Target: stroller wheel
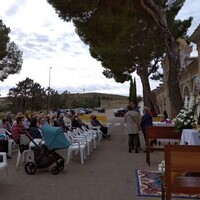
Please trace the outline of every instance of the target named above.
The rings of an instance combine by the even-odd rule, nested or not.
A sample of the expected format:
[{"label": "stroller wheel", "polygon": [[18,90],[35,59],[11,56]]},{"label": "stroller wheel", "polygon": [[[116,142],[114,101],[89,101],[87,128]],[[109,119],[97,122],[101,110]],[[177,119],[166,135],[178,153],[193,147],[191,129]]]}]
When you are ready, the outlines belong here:
[{"label": "stroller wheel", "polygon": [[62,171],[64,169],[65,165],[64,164],[60,166],[59,167],[59,171]]},{"label": "stroller wheel", "polygon": [[25,166],[25,170],[27,174],[32,175],[36,172],[37,168],[36,164],[33,162],[28,162]]},{"label": "stroller wheel", "polygon": [[59,169],[59,171],[62,171],[63,170],[65,166],[64,163],[64,159],[61,159],[58,163],[57,161],[57,166]]},{"label": "stroller wheel", "polygon": [[53,175],[57,175],[60,171],[58,167],[59,166],[54,166],[51,171]]}]

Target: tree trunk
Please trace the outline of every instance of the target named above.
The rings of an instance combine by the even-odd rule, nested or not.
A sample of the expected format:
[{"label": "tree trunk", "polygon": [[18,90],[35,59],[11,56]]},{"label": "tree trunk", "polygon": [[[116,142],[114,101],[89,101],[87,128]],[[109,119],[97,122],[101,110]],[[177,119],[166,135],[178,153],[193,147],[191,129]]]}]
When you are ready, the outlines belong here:
[{"label": "tree trunk", "polygon": [[[150,85],[149,83],[148,74],[143,71],[140,71],[138,74],[140,77],[143,89],[143,96],[144,106],[146,106],[150,108],[150,110],[155,111],[157,113],[159,113],[159,108],[158,108],[156,99],[154,94],[151,93]],[[147,68],[142,68],[145,69]]]},{"label": "tree trunk", "polygon": [[166,35],[165,40],[166,49],[169,62],[169,72],[167,82],[169,90],[169,95],[171,103],[173,114],[177,115],[179,113],[183,106],[183,100],[181,95],[179,81],[178,77],[180,68],[179,55],[179,51],[177,42],[176,42],[174,37],[170,35]]},{"label": "tree trunk", "polygon": [[179,72],[180,68],[179,56],[178,45],[176,41],[168,27],[166,17],[166,12],[162,7],[155,3],[155,1],[151,0],[140,0],[139,2],[142,9],[154,20],[155,24],[157,24],[160,29],[165,37],[165,45],[169,62],[169,72],[167,82],[169,90],[169,97],[171,102],[172,110],[176,116],[178,114],[183,106],[183,101],[181,95],[179,82],[178,77]]}]

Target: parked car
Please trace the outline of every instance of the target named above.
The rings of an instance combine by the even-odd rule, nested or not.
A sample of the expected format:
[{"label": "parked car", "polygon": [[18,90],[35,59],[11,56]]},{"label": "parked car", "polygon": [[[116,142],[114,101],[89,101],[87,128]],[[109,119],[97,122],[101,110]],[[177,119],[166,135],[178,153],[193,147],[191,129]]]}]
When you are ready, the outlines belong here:
[{"label": "parked car", "polygon": [[101,113],[105,113],[105,109],[103,108],[97,108],[97,112]]},{"label": "parked car", "polygon": [[86,108],[84,109],[86,114],[88,114],[92,113],[93,110],[90,108]]},{"label": "parked car", "polygon": [[127,112],[127,109],[121,108],[114,111],[114,116],[117,117],[124,117],[126,112]]}]

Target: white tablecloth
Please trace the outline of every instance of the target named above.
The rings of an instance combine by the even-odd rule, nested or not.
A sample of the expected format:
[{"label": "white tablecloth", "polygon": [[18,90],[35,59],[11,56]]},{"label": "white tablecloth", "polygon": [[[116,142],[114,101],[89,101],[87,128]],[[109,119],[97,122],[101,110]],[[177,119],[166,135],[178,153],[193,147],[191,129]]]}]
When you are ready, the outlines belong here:
[{"label": "white tablecloth", "polygon": [[184,145],[186,144],[191,145],[200,145],[200,132],[196,131],[198,130],[192,129],[183,129],[181,139],[181,144]]}]

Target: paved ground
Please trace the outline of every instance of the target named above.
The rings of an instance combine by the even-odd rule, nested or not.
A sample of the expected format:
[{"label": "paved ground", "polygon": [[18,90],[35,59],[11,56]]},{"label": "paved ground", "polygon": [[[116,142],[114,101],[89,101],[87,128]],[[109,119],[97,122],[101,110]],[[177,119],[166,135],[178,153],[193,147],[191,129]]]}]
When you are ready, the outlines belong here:
[{"label": "paved ground", "polygon": [[[138,197],[136,193],[135,176],[135,169],[152,169],[157,170],[157,165],[163,158],[163,152],[158,152],[152,153],[151,159],[152,159],[151,167],[148,167],[145,161],[145,153],[141,152],[138,154],[132,153],[128,153],[127,142],[127,137],[124,133],[124,126],[111,126],[110,131],[112,135],[110,140],[102,140],[99,144],[96,150],[93,151],[86,161],[84,165],[81,165],[79,157],[74,158],[59,175],[52,175],[50,169],[38,170],[35,175],[28,175],[25,173],[23,165],[22,165],[17,168],[15,167],[16,161],[16,153],[13,154],[13,158],[9,162],[9,168],[11,180],[11,184],[7,186],[3,171],[0,172],[0,200],[68,200],[143,200],[156,200],[160,198]],[[66,159],[66,149],[58,152]],[[118,121],[123,122],[123,119],[113,119]]]}]

